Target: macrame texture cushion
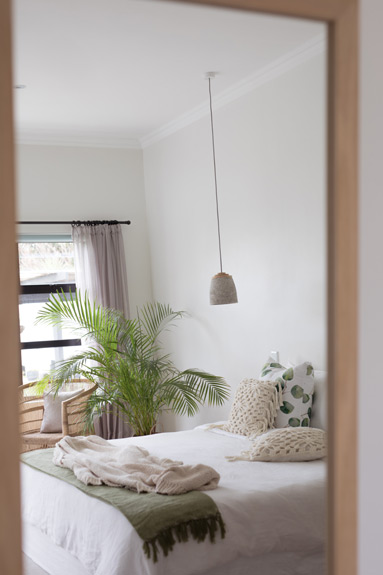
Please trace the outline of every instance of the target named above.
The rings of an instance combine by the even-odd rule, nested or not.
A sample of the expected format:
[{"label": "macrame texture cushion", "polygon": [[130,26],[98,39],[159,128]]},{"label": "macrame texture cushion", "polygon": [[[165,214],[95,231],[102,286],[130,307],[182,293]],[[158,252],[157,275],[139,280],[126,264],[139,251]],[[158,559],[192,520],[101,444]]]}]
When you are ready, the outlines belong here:
[{"label": "macrame texture cushion", "polygon": [[255,437],[263,433],[272,427],[278,409],[282,400],[281,387],[278,383],[266,381],[260,381],[253,379],[245,379],[240,384],[236,392],[233,404],[230,413],[228,422],[222,426],[223,429],[232,433]]},{"label": "macrame texture cushion", "polygon": [[232,461],[240,460],[285,462],[290,461],[307,461],[324,458],[327,453],[326,436],[326,432],[320,429],[312,428],[284,428],[271,430],[252,441],[251,449],[247,451],[242,451],[240,455],[226,458]]}]

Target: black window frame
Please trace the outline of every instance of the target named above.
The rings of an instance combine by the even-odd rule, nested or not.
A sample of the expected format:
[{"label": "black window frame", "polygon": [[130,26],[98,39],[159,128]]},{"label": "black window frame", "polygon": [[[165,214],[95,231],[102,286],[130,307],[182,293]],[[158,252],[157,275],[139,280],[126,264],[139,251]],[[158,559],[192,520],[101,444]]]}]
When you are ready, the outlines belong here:
[{"label": "black window frame", "polygon": [[[55,284],[34,284],[20,285],[19,304],[28,303],[28,296],[42,296],[40,300],[38,297],[30,300],[37,303],[47,301],[47,295],[63,291],[65,293],[76,293],[76,283],[57,283]],[[70,347],[81,346],[81,339],[77,338],[75,339],[43,340],[28,342],[20,342],[21,350],[49,348]]]}]

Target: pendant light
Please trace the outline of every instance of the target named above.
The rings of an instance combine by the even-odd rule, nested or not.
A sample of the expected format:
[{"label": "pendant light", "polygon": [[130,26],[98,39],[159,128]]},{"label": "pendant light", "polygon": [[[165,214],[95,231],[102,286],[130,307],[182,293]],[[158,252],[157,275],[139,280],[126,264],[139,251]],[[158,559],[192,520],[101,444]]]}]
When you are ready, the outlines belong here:
[{"label": "pendant light", "polygon": [[212,141],[213,161],[215,188],[216,210],[217,222],[218,240],[219,250],[220,272],[212,277],[210,288],[210,305],[222,305],[236,303],[238,302],[236,287],[232,276],[223,272],[220,227],[217,180],[216,168],[215,147],[212,106],[211,85],[211,79],[215,77],[216,73],[214,72],[209,72],[205,74],[208,81],[209,91],[210,115]]}]

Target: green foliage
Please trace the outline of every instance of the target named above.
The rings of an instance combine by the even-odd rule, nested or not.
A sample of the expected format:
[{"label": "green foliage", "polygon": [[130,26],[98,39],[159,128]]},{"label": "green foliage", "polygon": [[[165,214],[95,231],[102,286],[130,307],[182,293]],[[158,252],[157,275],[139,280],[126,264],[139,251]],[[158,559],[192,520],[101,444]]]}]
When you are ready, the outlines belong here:
[{"label": "green foliage", "polygon": [[286,381],[290,381],[292,380],[294,376],[294,372],[293,368],[289,368],[282,374],[282,378]]},{"label": "green foliage", "polygon": [[272,369],[266,369],[262,371],[261,376],[261,377],[265,377],[267,374],[272,372]]},{"label": "green foliage", "polygon": [[303,398],[304,394],[304,391],[302,387],[298,385],[294,385],[291,389],[291,395],[296,399],[298,399]]},{"label": "green foliage", "polygon": [[154,432],[160,411],[168,409],[179,415],[195,415],[202,404],[221,405],[229,398],[229,387],[223,378],[197,369],[178,370],[168,355],[162,352],[160,338],[162,333],[174,326],[175,322],[184,316],[183,312],[174,312],[167,304],[149,303],[139,311],[137,319],[125,319],[121,313],[101,306],[91,302],[86,293],[83,298],[80,293],[74,294],[61,291],[51,296],[38,315],[37,321],[70,329],[86,340],[87,347],[72,357],[59,363],[49,375],[53,387],[57,390],[68,380],[80,376],[98,384],[98,389],[88,400],[86,415],[88,427],[92,426],[94,416],[117,405],[136,435],[146,435]]},{"label": "green foliage", "polygon": [[39,396],[43,395],[44,391],[45,391],[49,384],[49,375],[45,375],[44,377],[33,386],[33,393],[38,396]]},{"label": "green foliage", "polygon": [[297,418],[290,418],[288,422],[291,427],[299,427],[300,425],[300,420]]},{"label": "green foliage", "polygon": [[286,401],[283,401],[283,403],[280,409],[284,414],[290,414],[294,410],[294,406],[290,403]]}]

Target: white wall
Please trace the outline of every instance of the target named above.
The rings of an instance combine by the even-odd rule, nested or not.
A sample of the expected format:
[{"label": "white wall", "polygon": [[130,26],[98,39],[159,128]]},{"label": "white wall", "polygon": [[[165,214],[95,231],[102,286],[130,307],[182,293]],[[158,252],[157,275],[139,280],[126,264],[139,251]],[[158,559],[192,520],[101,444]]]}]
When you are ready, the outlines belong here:
[{"label": "white wall", "polygon": [[359,575],[381,575],[383,571],[381,554],[383,525],[383,435],[382,430],[383,382],[380,376],[380,359],[382,355],[383,295],[383,228],[382,224],[383,204],[383,173],[382,169],[383,133],[383,74],[381,60],[383,49],[382,23],[383,19],[383,3],[379,0],[362,0],[361,5],[361,117],[360,147],[361,157],[360,184],[360,257],[359,280],[360,284],[359,347]]},{"label": "white wall", "polygon": [[[152,298],[150,270],[150,262],[143,176],[142,150],[133,150],[51,146],[19,145],[17,149],[18,220],[76,220],[105,219],[131,220],[131,226],[122,226],[124,239],[127,263],[129,296],[131,312],[134,316],[136,308]],[[26,232],[53,231],[51,227],[40,228],[29,226],[22,229]],[[70,231],[70,227],[65,229],[61,226],[54,231]]]},{"label": "white wall", "polygon": [[[224,271],[233,274],[237,286],[239,301],[237,305],[209,306],[210,277],[219,270],[209,118],[205,118],[158,143],[144,150],[145,188],[152,259],[153,294],[157,300],[170,303],[174,308],[188,311],[190,315],[169,339],[178,368],[199,367],[224,376],[234,390],[243,377],[257,377],[271,349],[280,350],[282,360],[310,359],[320,370],[325,367],[326,308],[325,297],[325,55],[321,54],[216,112],[214,117],[215,128]],[[205,409],[193,420],[166,417],[166,429],[184,429],[201,422],[226,418],[230,404],[221,409]]]},{"label": "white wall", "polygon": [[[225,138],[228,129],[221,119],[225,110],[216,113],[217,147],[225,269],[235,274],[240,300],[238,306],[211,309],[207,303],[209,278],[217,269],[208,124],[204,120],[145,152],[148,207],[152,231],[151,243],[158,259],[153,267],[155,298],[165,298],[175,306],[190,309],[192,316],[178,332],[180,340],[176,356],[184,365],[200,365],[225,375],[234,386],[242,376],[254,375],[269,349],[278,347],[285,356],[296,353],[297,345],[303,357],[309,356],[321,366],[324,361],[323,300],[317,294],[322,291],[323,251],[306,245],[306,241],[321,236],[317,243],[323,246],[323,199],[304,203],[301,234],[305,239],[303,250],[317,253],[311,275],[315,288],[311,306],[307,302],[306,311],[316,309],[310,329],[298,318],[294,320],[292,334],[283,313],[285,303],[297,303],[290,286],[297,270],[286,272],[295,260],[290,254],[284,258],[292,240],[287,223],[281,229],[276,210],[281,206],[287,221],[296,221],[299,215],[288,202],[287,189],[291,188],[290,179],[283,179],[287,166],[279,164],[267,196],[264,188],[257,185],[270,163],[261,162],[275,130],[276,117],[271,130],[265,130],[266,115],[261,105],[247,119],[253,130],[247,152],[240,136],[243,122],[239,123],[232,142]],[[381,166],[383,123],[383,75],[379,56],[383,51],[383,3],[379,0],[361,0],[361,122],[360,241],[359,474],[359,575],[381,575],[381,541],[383,510],[383,442],[381,428],[381,407],[383,403],[383,385],[378,374],[383,316],[383,267],[381,263],[383,240],[381,217],[383,210],[383,174]],[[57,159],[62,149],[29,147],[20,147],[19,166],[20,219],[47,218],[130,217],[135,224],[128,230],[136,245],[145,246],[144,217],[140,198],[128,202],[126,195],[117,193],[116,188],[124,191],[130,178],[142,187],[139,174],[118,162],[104,159],[110,177],[104,178],[99,162],[92,162],[91,157],[123,156],[127,158],[137,153],[78,149],[89,161],[72,162],[74,150],[66,149],[61,161]],[[324,125],[322,108],[316,113],[318,122],[308,112],[318,105],[315,97],[324,91],[308,79],[297,93],[290,92],[286,122],[292,110],[304,112],[297,136],[314,121],[319,138]],[[307,199],[323,188],[323,176],[317,168],[309,174],[305,151],[296,171],[296,161],[291,163],[291,172],[299,175],[300,188],[306,181]],[[148,287],[147,252],[141,257],[132,256],[134,269],[143,281],[130,281],[131,299],[139,301],[149,298],[139,293]],[[257,102],[266,103],[272,89],[271,84],[258,91]],[[58,201],[51,191],[59,187],[67,201]],[[277,309],[271,318],[265,318],[265,309],[270,304]],[[275,264],[266,278],[267,254]],[[97,204],[86,202],[102,189]],[[280,90],[281,101],[274,111],[279,115],[285,92]],[[177,171],[169,164],[172,153],[178,165]],[[187,348],[182,354],[179,346],[187,343],[197,354]],[[288,77],[274,81],[274,85],[288,82]],[[171,207],[163,205],[168,198],[176,202]],[[178,146],[188,153],[189,159],[183,158]],[[324,163],[322,151],[317,156],[318,164]],[[83,164],[92,167],[81,176]],[[288,168],[291,150],[285,149]],[[289,132],[282,135],[282,147]],[[250,175],[249,159],[254,165]],[[121,177],[125,169],[129,178]],[[85,188],[90,194],[79,194]],[[302,106],[302,98],[309,93]],[[73,185],[77,181],[87,185]]]}]

